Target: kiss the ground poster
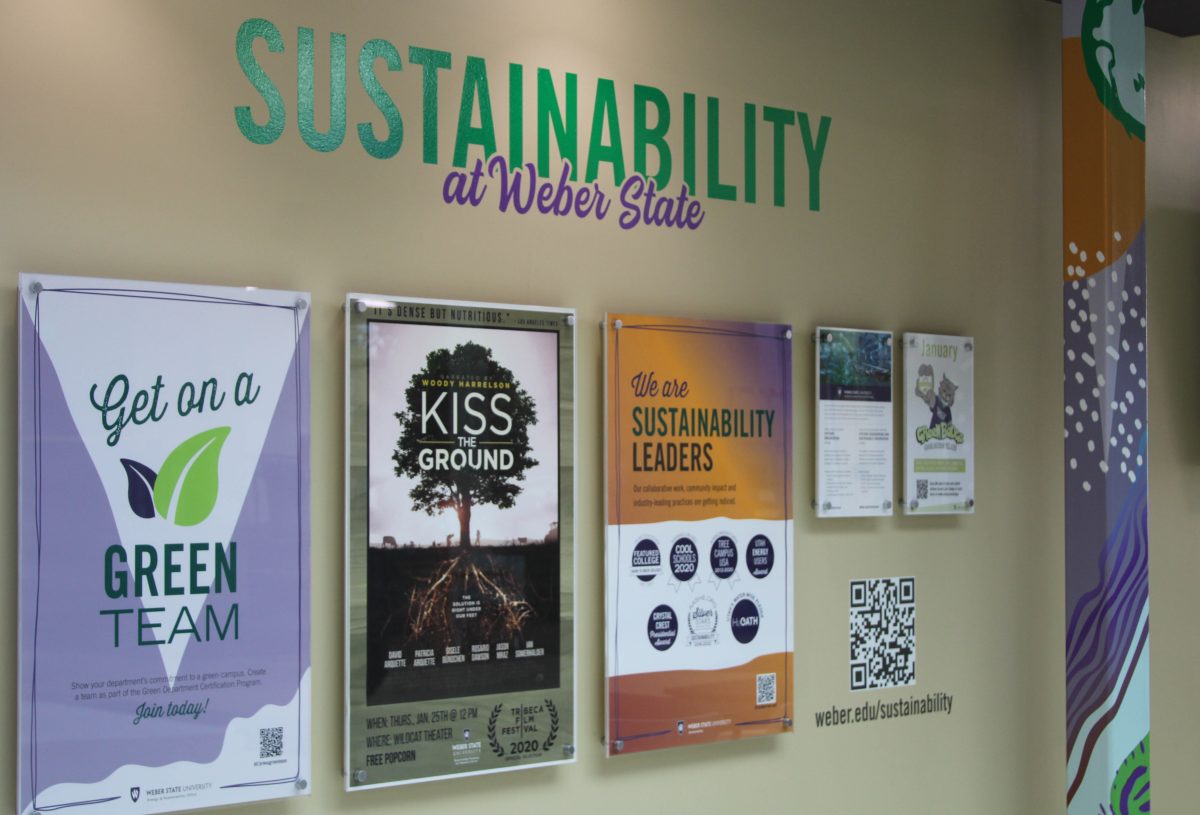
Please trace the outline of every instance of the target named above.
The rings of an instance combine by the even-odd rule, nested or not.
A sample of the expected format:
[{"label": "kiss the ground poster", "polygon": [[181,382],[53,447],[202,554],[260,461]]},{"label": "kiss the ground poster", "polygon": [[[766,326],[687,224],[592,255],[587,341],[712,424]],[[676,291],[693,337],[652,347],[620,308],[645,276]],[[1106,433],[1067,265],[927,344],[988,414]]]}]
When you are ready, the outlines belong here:
[{"label": "kiss the ground poster", "polygon": [[573,605],[574,314],[572,310],[476,303],[438,302],[350,294],[347,301],[347,788],[356,789],[573,761],[574,752]]},{"label": "kiss the ground poster", "polygon": [[309,342],[307,293],[27,274],[19,277],[19,651],[18,812],[154,813],[306,794],[309,780]]},{"label": "kiss the ground poster", "polygon": [[905,496],[904,509],[906,514],[971,514],[974,510],[974,478],[975,460],[973,377],[974,343],[971,337],[915,333],[904,333],[904,405]]},{"label": "kiss the ground poster", "polygon": [[792,731],[793,724],[793,670],[792,333],[788,325],[669,318],[628,314],[608,314],[605,321],[606,490],[607,494],[606,579],[607,750],[608,756]]}]

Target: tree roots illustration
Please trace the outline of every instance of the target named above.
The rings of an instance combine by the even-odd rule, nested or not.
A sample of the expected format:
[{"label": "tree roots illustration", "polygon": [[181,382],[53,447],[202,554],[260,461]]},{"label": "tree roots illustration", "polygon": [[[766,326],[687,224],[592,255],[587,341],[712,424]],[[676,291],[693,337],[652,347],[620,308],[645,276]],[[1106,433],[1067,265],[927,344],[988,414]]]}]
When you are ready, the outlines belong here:
[{"label": "tree roots illustration", "polygon": [[520,642],[527,622],[535,616],[534,608],[525,598],[520,583],[509,570],[497,565],[489,555],[476,550],[464,552],[446,561],[424,582],[410,591],[408,617],[410,621],[409,643],[444,650],[448,646],[475,643]]}]

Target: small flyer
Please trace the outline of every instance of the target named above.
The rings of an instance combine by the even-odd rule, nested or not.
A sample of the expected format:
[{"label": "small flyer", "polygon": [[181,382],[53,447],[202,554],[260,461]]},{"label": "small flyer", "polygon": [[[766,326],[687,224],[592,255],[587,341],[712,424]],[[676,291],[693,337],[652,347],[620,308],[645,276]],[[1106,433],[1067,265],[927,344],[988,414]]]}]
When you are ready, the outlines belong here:
[{"label": "small flyer", "polygon": [[904,510],[906,514],[970,514],[974,512],[973,338],[907,332],[904,336],[905,462],[905,497]]},{"label": "small flyer", "polygon": [[816,413],[816,511],[819,518],[877,516],[891,515],[893,506],[893,469],[892,332],[820,327],[815,334],[818,403]]}]

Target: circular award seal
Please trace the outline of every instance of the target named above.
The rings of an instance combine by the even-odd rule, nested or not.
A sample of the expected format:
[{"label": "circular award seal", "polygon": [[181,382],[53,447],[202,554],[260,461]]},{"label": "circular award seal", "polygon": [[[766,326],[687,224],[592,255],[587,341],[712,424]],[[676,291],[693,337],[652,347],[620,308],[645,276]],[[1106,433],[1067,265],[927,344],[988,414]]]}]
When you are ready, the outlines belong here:
[{"label": "circular award seal", "polygon": [[732,536],[722,533],[713,540],[710,551],[710,564],[713,572],[719,579],[726,579],[732,576],[736,570],[738,559],[738,553],[736,543]]},{"label": "circular award seal", "polygon": [[689,609],[687,619],[687,625],[690,645],[697,646],[707,646],[715,643],[717,633],[719,617],[716,603],[711,597],[703,595],[693,600]]},{"label": "circular award seal", "polygon": [[674,542],[670,554],[670,568],[675,578],[681,582],[687,582],[695,576],[698,565],[698,550],[693,540],[688,537],[680,537]]},{"label": "circular award seal", "polygon": [[729,620],[732,633],[734,637],[739,643],[746,644],[752,641],[756,636],[759,630],[761,619],[761,608],[757,599],[750,595],[744,594],[738,597],[731,610]]},{"label": "circular award seal", "polygon": [[661,569],[661,552],[656,542],[650,538],[643,538],[636,543],[632,555],[632,572],[640,581],[650,582],[658,575]]},{"label": "circular award seal", "polygon": [[772,543],[767,536],[759,534],[753,537],[750,541],[747,553],[747,567],[753,577],[761,579],[769,575],[773,567],[774,555]]},{"label": "circular award seal", "polygon": [[679,629],[677,616],[670,606],[663,604],[656,607],[651,613],[647,626],[647,632],[650,643],[656,650],[665,651],[673,645],[678,635]]}]

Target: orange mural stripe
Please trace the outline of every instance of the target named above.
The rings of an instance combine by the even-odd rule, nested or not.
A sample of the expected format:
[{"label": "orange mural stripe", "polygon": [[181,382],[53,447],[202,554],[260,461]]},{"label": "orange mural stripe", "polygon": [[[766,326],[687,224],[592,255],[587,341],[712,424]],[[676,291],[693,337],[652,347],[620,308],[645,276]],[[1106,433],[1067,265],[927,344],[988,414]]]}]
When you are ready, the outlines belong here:
[{"label": "orange mural stripe", "polygon": [[[1063,255],[1067,258],[1062,277],[1067,281],[1096,274],[1125,252],[1137,236],[1145,216],[1145,143],[1129,133],[1106,109],[1098,97],[1087,75],[1080,39],[1063,40],[1062,70],[1063,92],[1063,120],[1073,133],[1088,133],[1088,138],[1072,138],[1063,150],[1064,238]],[[1087,256],[1083,260],[1069,249],[1072,243]],[[1069,273],[1082,268],[1083,275]]]}]

